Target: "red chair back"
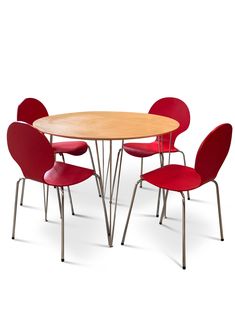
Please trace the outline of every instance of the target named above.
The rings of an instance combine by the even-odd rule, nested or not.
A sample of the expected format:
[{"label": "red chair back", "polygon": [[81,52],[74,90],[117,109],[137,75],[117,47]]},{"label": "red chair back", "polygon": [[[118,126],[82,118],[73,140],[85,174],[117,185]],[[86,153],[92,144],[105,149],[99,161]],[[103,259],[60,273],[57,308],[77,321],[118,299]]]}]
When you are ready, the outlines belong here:
[{"label": "red chair back", "polygon": [[173,132],[172,131],[172,135],[171,142],[173,146],[177,136],[183,132],[189,127],[190,121],[190,113],[188,108],[186,104],[181,100],[177,98],[171,97],[167,97],[160,99],[153,104],[149,111],[150,114],[154,114],[169,117],[174,119],[178,121],[180,125],[178,129]]},{"label": "red chair back", "polygon": [[52,168],[54,164],[55,160],[54,154],[51,145],[48,141],[46,137],[35,128],[28,124],[21,122],[13,122],[9,127],[7,133],[7,138],[8,148],[11,155],[20,167],[25,177],[37,181],[44,182],[44,176],[45,172]]},{"label": "red chair back", "polygon": [[232,135],[232,128],[231,124],[226,123],[220,125],[210,132],[201,144],[199,148],[196,156],[195,165],[195,169],[201,176],[202,180],[202,184],[212,180],[214,180],[226,157],[228,153],[230,147]]},{"label": "red chair back", "polygon": [[49,115],[44,105],[38,100],[34,98],[27,98],[18,106],[17,117],[17,121],[22,121],[32,125],[34,121],[38,119]]}]

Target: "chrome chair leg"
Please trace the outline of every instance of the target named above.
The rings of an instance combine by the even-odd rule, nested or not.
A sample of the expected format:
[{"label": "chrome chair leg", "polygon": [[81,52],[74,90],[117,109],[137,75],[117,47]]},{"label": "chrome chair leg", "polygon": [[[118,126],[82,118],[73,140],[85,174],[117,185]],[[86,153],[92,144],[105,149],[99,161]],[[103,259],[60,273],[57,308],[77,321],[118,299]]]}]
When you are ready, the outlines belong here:
[{"label": "chrome chair leg", "polygon": [[[49,189],[49,185],[43,184],[43,189],[44,205],[45,221],[48,221],[47,216],[48,209],[48,205]],[[45,188],[46,186],[46,190]]]},{"label": "chrome chair leg", "polygon": [[169,191],[167,190],[165,194],[164,196],[163,194],[163,197],[164,201],[162,210],[160,219],[159,224],[162,224],[163,220],[164,216],[165,218],[166,210],[166,206],[167,202],[168,194]]},{"label": "chrome chair leg", "polygon": [[60,218],[62,215],[62,209],[60,196],[59,189],[60,188],[56,187],[58,200],[59,207],[60,213]]},{"label": "chrome chair leg", "polygon": [[160,204],[161,192],[161,188],[159,188],[158,192],[157,207],[156,213],[156,217],[159,217],[159,212]]},{"label": "chrome chair leg", "polygon": [[21,180],[24,180],[24,178],[20,178],[16,183],[15,199],[14,208],[13,222],[12,235],[12,239],[15,239],[15,233],[16,223],[17,207],[18,199],[19,185]]},{"label": "chrome chair leg", "polygon": [[63,187],[60,188],[61,192],[61,261],[64,262],[64,191]]},{"label": "chrome chair leg", "polygon": [[221,241],[224,241],[223,231],[222,220],[221,208],[220,201],[219,187],[217,182],[214,179],[213,181],[216,187],[217,201],[218,212],[219,218],[220,234]]},{"label": "chrome chair leg", "polygon": [[182,268],[185,269],[186,269],[186,238],[185,221],[185,197],[183,192],[180,192],[182,197]]},{"label": "chrome chair leg", "polygon": [[69,198],[71,209],[72,216],[73,215],[75,215],[74,210],[72,199],[71,190],[70,192],[70,188],[68,185],[67,189],[68,189]]},{"label": "chrome chair leg", "polygon": [[[140,176],[140,178],[143,173],[143,157],[141,157],[141,165]],[[142,188],[142,179],[140,182],[140,188]]]},{"label": "chrome chair leg", "polygon": [[132,209],[136,193],[137,189],[138,186],[141,181],[141,180],[142,179],[138,180],[134,188],[133,192],[130,206],[128,214],[126,223],[122,239],[121,244],[122,245],[124,245],[126,234],[129,222]]},{"label": "chrome chair leg", "polygon": [[20,204],[22,207],[23,203],[24,194],[25,184],[25,179],[24,177],[22,184],[21,197]]},{"label": "chrome chair leg", "polygon": [[[95,172],[96,174],[96,172],[93,156],[91,150],[91,149],[88,145],[88,148],[91,160],[92,167]],[[99,197],[101,197],[101,193],[99,185],[99,183],[96,177],[95,178],[96,182],[98,191]]]},{"label": "chrome chair leg", "polygon": [[[178,151],[182,154],[183,158],[184,166],[186,166],[186,160],[185,155],[183,151]],[[190,200],[190,193],[191,192],[187,191],[187,199]]]}]

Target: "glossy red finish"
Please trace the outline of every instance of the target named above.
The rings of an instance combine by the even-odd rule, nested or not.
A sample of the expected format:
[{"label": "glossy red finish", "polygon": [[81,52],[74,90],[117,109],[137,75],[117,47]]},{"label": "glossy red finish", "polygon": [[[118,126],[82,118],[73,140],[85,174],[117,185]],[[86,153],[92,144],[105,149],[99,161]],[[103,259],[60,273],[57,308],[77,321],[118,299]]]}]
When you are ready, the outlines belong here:
[{"label": "glossy red finish", "polygon": [[[17,120],[19,121],[23,121],[27,123],[32,125],[34,121],[38,119],[49,115],[44,105],[38,100],[34,98],[26,98],[18,107],[17,116]],[[66,153],[71,155],[78,156],[83,154],[87,151],[88,147],[87,143],[83,141],[65,141],[63,142],[56,142],[52,144],[55,153],[63,154]]]},{"label": "glossy red finish", "polygon": [[53,168],[46,172],[44,176],[44,180],[46,184],[54,186],[59,186],[61,187],[74,185],[84,181],[90,177],[95,174],[94,170],[76,166],[69,164],[61,162],[56,162],[53,167]]},{"label": "glossy red finish", "polygon": [[18,106],[17,115],[17,121],[22,121],[32,125],[34,121],[38,119],[49,115],[44,105],[38,100],[34,98],[27,98]]},{"label": "glossy red finish", "polygon": [[60,162],[55,162],[55,156],[51,145],[44,135],[31,125],[21,122],[13,122],[8,129],[7,136],[8,148],[13,158],[20,167],[23,173],[24,177],[33,180],[48,184],[54,186],[70,186],[82,182],[87,179],[95,173],[93,170],[72,165]]},{"label": "glossy red finish", "polygon": [[[128,143],[124,144],[124,150],[129,154],[136,157],[146,157],[151,156],[158,153],[163,152],[169,152],[169,141],[167,142],[165,141],[159,148],[159,141],[153,141],[155,142],[145,143]],[[172,145],[170,151],[173,152],[177,152],[178,150],[173,146]]]},{"label": "glossy red finish", "polygon": [[195,165],[195,170],[200,174],[202,179],[202,183],[205,183],[214,179],[215,178],[227,155],[230,147],[232,135],[232,128],[231,124],[223,124],[217,127],[211,132],[209,134],[204,140],[199,148],[196,156]]},{"label": "glossy red finish", "polygon": [[228,153],[232,136],[232,126],[229,124],[222,124],[209,133],[200,146],[196,157],[195,168],[191,168],[186,166],[176,165],[168,165],[144,174],[140,178],[160,188],[175,191],[188,191],[199,187],[207,182],[214,180]]},{"label": "glossy red finish", "polygon": [[160,188],[175,191],[186,191],[194,189],[201,185],[201,176],[192,168],[184,166],[172,164],[152,171],[144,174],[140,178]]},{"label": "glossy red finish", "polygon": [[66,153],[71,155],[78,156],[83,154],[86,153],[87,149],[88,149],[88,145],[86,142],[82,141],[66,141],[62,142],[58,142],[52,143],[52,147],[54,151],[54,153]]},{"label": "glossy red finish", "polygon": [[10,153],[21,169],[25,178],[27,178],[41,182],[44,182],[44,176],[45,172],[53,167],[55,160],[54,152],[50,144],[45,136],[29,124],[21,122],[14,122],[9,126],[7,134],[8,150],[9,148]]},{"label": "glossy red finish", "polygon": [[[171,152],[176,152],[180,151],[175,147],[175,141],[178,135],[185,131],[188,127],[190,122],[190,115],[189,110],[186,104],[181,100],[177,98],[171,97],[167,97],[160,99],[153,104],[149,111],[150,114],[153,114],[170,117],[178,121],[180,125],[178,129],[171,133]],[[154,155],[159,153],[159,143],[156,139],[156,141],[149,143],[128,143],[124,144],[123,148],[127,153],[136,157],[146,157]],[[163,137],[163,144],[160,151],[164,153],[169,152],[169,147],[170,135],[168,134]]]}]

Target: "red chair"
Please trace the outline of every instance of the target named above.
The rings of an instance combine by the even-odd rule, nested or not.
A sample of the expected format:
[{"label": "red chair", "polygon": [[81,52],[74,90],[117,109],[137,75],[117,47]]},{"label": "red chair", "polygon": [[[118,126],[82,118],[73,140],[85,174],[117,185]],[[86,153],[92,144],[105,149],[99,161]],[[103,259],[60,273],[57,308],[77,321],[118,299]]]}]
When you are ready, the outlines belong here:
[{"label": "red chair", "polygon": [[194,168],[174,164],[165,166],[142,175],[140,179],[135,186],[130,207],[124,232],[121,245],[124,244],[126,234],[132,208],[138,184],[142,180],[167,191],[160,220],[160,224],[162,224],[167,199],[168,191],[176,191],[180,193],[182,197],[182,266],[184,270],[186,267],[186,260],[185,227],[185,197],[183,192],[195,189],[211,181],[215,184],[216,187],[218,210],[221,242],[224,240],[223,234],[219,192],[219,188],[215,179],[228,153],[230,146],[232,135],[232,126],[229,124],[222,124],[214,129],[204,140],[200,146],[196,156],[195,164]]},{"label": "red chair", "polygon": [[[160,158],[160,163],[162,167],[164,164],[164,153],[174,153],[178,152],[182,154],[183,158],[184,166],[186,163],[185,154],[175,146],[175,142],[178,136],[185,131],[189,127],[190,121],[190,115],[189,110],[186,104],[181,100],[177,98],[171,97],[167,97],[160,99],[153,104],[149,111],[150,114],[160,115],[172,118],[178,121],[180,125],[178,129],[171,133],[171,136],[168,134],[161,137],[161,139],[157,137],[155,141],[147,143],[132,142],[123,144],[123,148],[125,152],[135,157],[141,158],[141,169],[140,174],[144,173],[143,172],[143,159],[152,155],[159,154]],[[161,191],[159,191],[158,204],[156,216],[159,217],[159,211],[160,195]],[[118,164],[121,148],[118,154],[116,165]],[[140,180],[140,187],[142,187],[142,183]],[[188,192],[188,200],[190,198]]]},{"label": "red chair", "polygon": [[[15,236],[16,219],[19,185],[21,180],[28,179],[36,181],[46,185],[56,187],[58,191],[61,217],[61,261],[64,261],[64,186],[71,186],[80,183],[93,176],[99,181],[101,191],[103,207],[104,209],[106,226],[109,244],[110,244],[109,234],[110,235],[106,210],[103,193],[103,189],[100,181],[100,177],[93,171],[95,170],[76,166],[62,162],[55,161],[55,156],[53,148],[45,136],[29,124],[21,122],[14,122],[9,126],[7,134],[8,149],[11,155],[20,167],[24,176],[17,181],[16,186],[15,203],[13,223],[12,240]],[[59,193],[60,190],[61,196]]]},{"label": "red chair", "polygon": [[[17,117],[17,121],[22,121],[32,125],[34,121],[38,119],[49,115],[44,105],[38,100],[34,98],[27,98],[18,106]],[[65,163],[64,154],[68,154],[76,156],[83,155],[88,149],[91,158],[92,168],[95,170],[94,162],[91,150],[87,143],[83,141],[66,141],[62,142],[58,142],[52,143],[53,150],[55,154],[59,154],[62,158]],[[69,187],[68,189],[70,202],[71,206],[72,213],[74,216],[74,211],[72,201],[71,193]],[[24,190],[25,186],[25,180],[22,186],[22,191],[20,204],[22,205],[23,203]],[[44,190],[44,201],[48,199],[48,191],[45,198],[45,188]],[[97,186],[100,197],[100,192],[99,187],[97,181]],[[46,213],[45,209],[45,220],[47,220]],[[50,141],[52,142],[52,135]],[[47,203],[44,204],[47,206]]]}]

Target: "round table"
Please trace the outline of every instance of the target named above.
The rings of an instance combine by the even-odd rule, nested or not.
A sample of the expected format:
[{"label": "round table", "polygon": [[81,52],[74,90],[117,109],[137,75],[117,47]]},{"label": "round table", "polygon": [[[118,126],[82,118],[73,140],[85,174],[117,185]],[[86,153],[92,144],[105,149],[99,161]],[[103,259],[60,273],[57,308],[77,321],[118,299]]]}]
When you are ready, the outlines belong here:
[{"label": "round table", "polygon": [[[109,168],[110,190],[110,197],[113,198],[112,158],[112,140],[121,140],[123,145],[124,140],[144,138],[158,136],[160,137],[164,134],[171,133],[179,127],[179,123],[175,120],[171,118],[146,113],[132,112],[97,111],[87,111],[85,112],[75,112],[49,116],[38,119],[33,124],[37,129],[44,133],[61,137],[86,140],[94,140],[96,145],[96,149],[99,173],[104,185],[104,141],[109,140]],[[120,165],[118,171],[116,163],[115,174],[117,173],[118,177],[114,210],[112,214],[112,199],[109,203],[109,224],[111,241],[110,243],[112,246],[114,233],[118,194],[122,156],[123,150],[122,148],[120,156]],[[98,140],[102,140],[103,146],[103,173],[101,170],[101,166],[98,145]]]}]

